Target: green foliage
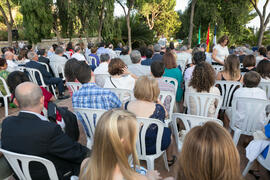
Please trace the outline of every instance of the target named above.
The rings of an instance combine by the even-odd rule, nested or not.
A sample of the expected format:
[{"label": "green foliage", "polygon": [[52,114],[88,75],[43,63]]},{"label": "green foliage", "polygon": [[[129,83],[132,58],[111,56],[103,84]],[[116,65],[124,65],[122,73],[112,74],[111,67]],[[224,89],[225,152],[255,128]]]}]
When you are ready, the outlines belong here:
[{"label": "green foliage", "polygon": [[176,0],[146,0],[145,3],[142,3],[140,9],[139,7],[139,12],[145,19],[147,25],[148,25],[149,29],[154,29],[157,33],[159,35],[163,34],[168,37],[170,36],[174,36],[176,32],[179,28],[181,24],[178,14],[174,10],[174,9],[176,5]]},{"label": "green foliage", "polygon": [[[194,27],[192,43],[194,46],[197,42],[197,35],[200,24],[201,26],[202,38],[202,42],[206,40],[207,34],[207,30],[210,23],[211,28],[210,29],[213,35],[215,23],[217,25],[217,38],[224,34],[228,34],[232,43],[241,42],[242,37],[240,35],[247,32],[247,28],[245,26],[248,22],[256,16],[255,14],[250,12],[253,10],[248,0],[230,0],[226,1],[222,0],[198,0],[195,7],[194,19],[193,21]],[[188,8],[183,12],[179,12],[180,19],[183,25],[181,27],[178,33],[177,32],[177,37],[184,40],[188,37],[189,27],[189,20],[191,8],[191,3]]]},{"label": "green foliage", "polygon": [[51,32],[53,19],[51,11],[52,4],[52,0],[17,0],[16,2],[21,6],[20,10],[23,16],[23,25],[25,34],[25,38],[31,43],[35,43],[40,42],[42,38],[45,38],[50,36]]},{"label": "green foliage", "polygon": [[[155,34],[153,30],[149,30],[148,26],[145,24],[139,15],[132,15],[130,19],[130,24],[132,31],[132,35],[131,33],[132,39],[132,46],[138,46],[139,43],[141,45],[146,44],[152,44],[155,36]],[[115,20],[121,22],[122,30],[122,38],[124,42],[127,42],[128,40],[128,33],[126,25],[126,21],[125,17],[121,17]]]}]

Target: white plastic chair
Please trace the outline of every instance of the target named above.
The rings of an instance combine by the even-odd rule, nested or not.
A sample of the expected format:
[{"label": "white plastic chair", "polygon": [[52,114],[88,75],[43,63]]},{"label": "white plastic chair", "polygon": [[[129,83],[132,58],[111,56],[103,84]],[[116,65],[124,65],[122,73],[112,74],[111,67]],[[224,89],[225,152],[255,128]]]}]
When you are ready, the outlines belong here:
[{"label": "white plastic chair", "polygon": [[32,179],[30,175],[29,168],[29,163],[33,161],[38,162],[44,165],[46,168],[48,172],[49,178],[52,180],[58,180],[58,178],[56,170],[54,164],[50,161],[46,159],[39,157],[30,155],[26,155],[12,152],[5,150],[4,150],[0,148],[0,153],[1,151],[9,163],[13,170],[16,174],[20,180],[30,180]]},{"label": "white plastic chair", "polygon": [[221,107],[222,103],[222,98],[220,95],[208,93],[196,93],[186,92],[185,95],[185,101],[187,106],[188,114],[191,114],[191,109],[192,109],[191,105],[192,103],[195,104],[196,109],[195,113],[197,113],[192,115],[203,116],[208,117],[210,105],[213,103],[217,104],[216,105],[216,110],[214,116],[216,118],[218,117],[218,113]]},{"label": "white plastic chair", "polygon": [[[269,171],[270,171],[270,152],[268,152],[266,158],[265,158],[261,155],[260,154],[257,158],[257,161],[265,168]],[[247,165],[242,174],[244,176],[246,176],[248,172],[253,165],[254,161],[249,161]]]},{"label": "white plastic chair", "polygon": [[218,65],[212,65],[212,66],[216,72],[217,73],[223,70],[224,68],[224,66]]},{"label": "white plastic chair", "polygon": [[49,66],[45,63],[41,62],[37,62],[45,66],[47,71],[50,72],[49,70]]},{"label": "white plastic chair", "polygon": [[268,99],[270,99],[270,82],[260,82],[258,86],[259,88],[263,89],[266,93]]},{"label": "white plastic chair", "polygon": [[11,97],[11,94],[5,80],[1,77],[0,78],[0,82],[2,82],[2,84],[5,90],[6,94],[7,95],[3,95],[3,94],[0,90],[0,98],[1,96],[4,100],[5,113],[5,117],[8,116],[8,98]]},{"label": "white plastic chair", "polygon": [[[258,127],[258,124],[260,124],[264,121],[264,125],[269,119],[269,115],[267,118],[266,113],[266,108],[269,104],[270,106],[270,101],[266,100],[251,98],[238,97],[233,99],[232,104],[232,117],[230,120],[230,127],[234,132],[233,140],[235,144],[236,145],[237,145],[241,134],[252,136],[255,131],[259,130],[263,127]],[[238,118],[237,117],[237,104],[239,104],[240,103],[244,105],[245,105],[245,113],[243,119],[242,118],[240,123]],[[258,116],[263,113],[265,113],[265,119],[260,119]]]},{"label": "white plastic chair", "polygon": [[[150,118],[145,118],[137,117],[137,119],[140,131],[138,139],[136,144],[137,152],[139,160],[145,160],[147,163],[147,169],[150,170],[154,170],[154,160],[158,158],[162,155],[163,155],[163,159],[165,164],[166,169],[169,171],[169,169],[166,152],[165,149],[163,152],[161,149],[162,138],[164,129],[164,127],[166,127],[165,123],[164,123],[159,120],[154,119]],[[156,147],[156,154],[148,155],[146,153],[146,149],[145,138],[147,130],[151,124],[155,124],[157,126],[158,132],[157,130]]]},{"label": "white plastic chair", "polygon": [[[175,103],[176,98],[175,94],[169,91],[160,91],[160,93],[159,98],[162,104],[164,105],[169,114],[169,117],[167,121],[165,122],[168,123],[171,121],[171,116],[172,116]],[[167,106],[166,102],[169,100],[170,100],[169,103],[169,107],[167,107]],[[166,108],[170,108],[169,109],[169,112],[168,109]]]},{"label": "white plastic chair", "polygon": [[[64,67],[62,65],[55,62],[50,62],[50,65],[52,69],[55,76],[55,77],[59,78],[60,77],[59,75],[61,72],[63,77],[62,80],[65,80],[64,71]],[[60,68],[61,71],[59,71]]]},{"label": "white plastic chair", "polygon": [[242,87],[242,83],[235,81],[216,81],[215,85],[216,87],[220,87],[221,92],[220,92],[222,96],[223,100],[223,102],[221,108],[223,110],[228,109],[226,108],[230,107],[230,102],[232,101],[233,95],[233,94],[236,90],[237,89],[241,87]]},{"label": "white plastic chair", "polygon": [[66,82],[66,85],[69,86],[67,87],[71,89],[73,93],[80,89],[82,86],[82,84],[78,82]]},{"label": "white plastic chair", "polygon": [[121,53],[121,52],[122,51],[118,50],[113,51],[115,52],[117,58],[118,57],[119,57]]},{"label": "white plastic chair", "polygon": [[177,128],[177,119],[179,119],[183,122],[185,129],[185,134],[191,129],[196,126],[200,126],[209,121],[212,121],[217,123],[223,126],[223,122],[220,120],[219,119],[206,117],[193,115],[178,113],[173,113],[172,118],[173,127],[173,131],[177,146],[179,152],[180,152],[182,147],[183,141],[180,140],[179,136],[179,132]]},{"label": "white plastic chair", "polygon": [[[78,118],[78,119],[82,120],[83,124],[85,125],[84,128],[87,139],[87,146],[90,150],[93,144],[95,128],[98,122],[98,121],[102,114],[106,112],[108,110],[99,109],[81,108],[74,108],[74,112],[75,112]],[[85,127],[86,125],[87,129]]]},{"label": "white plastic chair", "polygon": [[95,77],[95,81],[98,86],[103,87],[104,87],[105,81],[106,79],[110,77],[110,75],[108,74],[96,74]]},{"label": "white plastic chair", "polygon": [[175,94],[177,91],[178,86],[178,82],[175,78],[167,77],[164,76],[160,79],[163,80],[165,82],[169,83],[174,85],[175,89]]},{"label": "white plastic chair", "polygon": [[[28,73],[30,80],[36,84],[45,88],[48,90],[49,90],[49,85],[46,85],[44,81],[42,73],[38,70],[33,68],[25,68],[25,69]],[[57,100],[57,97],[55,91],[54,85],[50,85],[52,89],[54,95]],[[39,76],[41,84],[38,84],[38,82],[36,78],[36,75]]]},{"label": "white plastic chair", "polygon": [[111,88],[105,88],[108,89],[116,94],[122,103],[123,104],[125,104],[127,102],[135,99],[133,91],[125,89]]}]

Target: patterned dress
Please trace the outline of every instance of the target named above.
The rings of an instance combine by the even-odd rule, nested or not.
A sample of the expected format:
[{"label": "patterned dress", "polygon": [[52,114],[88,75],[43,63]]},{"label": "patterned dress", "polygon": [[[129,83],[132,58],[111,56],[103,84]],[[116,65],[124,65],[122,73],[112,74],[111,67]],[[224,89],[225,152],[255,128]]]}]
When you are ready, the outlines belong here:
[{"label": "patterned dress", "polygon": [[[1,77],[5,80],[6,80],[9,74],[9,72],[5,70],[1,70],[0,73],[0,77]],[[1,80],[0,83],[0,90],[3,95],[6,95],[7,93],[5,90],[4,86]]]}]

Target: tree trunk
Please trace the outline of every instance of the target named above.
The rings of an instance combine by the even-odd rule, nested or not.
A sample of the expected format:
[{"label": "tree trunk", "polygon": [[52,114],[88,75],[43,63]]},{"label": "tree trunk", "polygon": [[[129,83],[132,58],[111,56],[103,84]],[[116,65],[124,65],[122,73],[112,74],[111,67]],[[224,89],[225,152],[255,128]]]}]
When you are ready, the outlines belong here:
[{"label": "tree trunk", "polygon": [[262,21],[261,23],[259,31],[259,34],[257,46],[260,47],[262,44],[264,33],[266,27],[262,24],[264,23]]},{"label": "tree trunk", "polygon": [[11,48],[12,46],[12,26],[7,23],[8,35],[8,43]]},{"label": "tree trunk", "polygon": [[102,28],[102,24],[100,22],[99,26],[98,35],[98,42],[101,42],[101,34]]},{"label": "tree trunk", "polygon": [[57,42],[60,43],[62,42],[62,39],[59,31],[57,29],[53,31],[55,32],[57,38]]},{"label": "tree trunk", "polygon": [[130,11],[126,17],[127,24],[128,36],[128,45],[130,50],[132,50],[131,35],[130,19],[130,18]]},{"label": "tree trunk", "polygon": [[192,41],[193,31],[193,23],[194,13],[195,7],[197,0],[192,0],[191,8],[190,21],[189,31],[188,42],[188,48],[191,48]]},{"label": "tree trunk", "polygon": [[103,0],[101,8],[101,13],[99,19],[99,24],[98,37],[98,41],[101,42],[101,36],[103,25],[104,18],[103,15],[104,17],[105,4],[105,0]]}]

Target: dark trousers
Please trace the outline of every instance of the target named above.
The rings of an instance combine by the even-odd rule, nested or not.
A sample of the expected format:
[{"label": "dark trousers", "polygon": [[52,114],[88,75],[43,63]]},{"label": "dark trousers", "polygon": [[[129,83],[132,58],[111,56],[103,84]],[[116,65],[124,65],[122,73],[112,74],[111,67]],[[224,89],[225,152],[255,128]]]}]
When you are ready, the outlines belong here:
[{"label": "dark trousers", "polygon": [[63,80],[60,78],[51,78],[47,80],[46,80],[45,84],[48,85],[56,85],[58,89],[60,95],[62,95],[65,90],[64,87]]}]

